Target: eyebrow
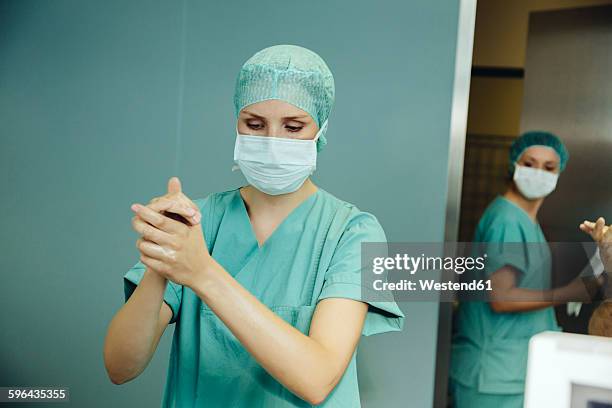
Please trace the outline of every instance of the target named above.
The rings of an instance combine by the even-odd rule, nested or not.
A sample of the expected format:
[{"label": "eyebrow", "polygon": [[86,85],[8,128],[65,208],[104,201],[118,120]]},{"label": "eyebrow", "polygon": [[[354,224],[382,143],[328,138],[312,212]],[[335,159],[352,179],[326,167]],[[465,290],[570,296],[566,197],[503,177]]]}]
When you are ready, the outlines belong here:
[{"label": "eyebrow", "polygon": [[[554,159],[552,160],[546,160],[545,159],[544,164],[552,163],[553,164],[558,164],[558,160],[554,160]],[[538,162],[540,161],[536,158],[532,156],[526,156],[525,159],[530,159],[534,161]]]},{"label": "eyebrow", "polygon": [[[281,118],[284,119],[297,119],[306,118],[308,117],[307,113],[306,115],[302,115],[288,116]],[[261,119],[265,119],[264,117],[256,114],[252,112],[245,110],[242,111],[242,112],[253,116]]]}]

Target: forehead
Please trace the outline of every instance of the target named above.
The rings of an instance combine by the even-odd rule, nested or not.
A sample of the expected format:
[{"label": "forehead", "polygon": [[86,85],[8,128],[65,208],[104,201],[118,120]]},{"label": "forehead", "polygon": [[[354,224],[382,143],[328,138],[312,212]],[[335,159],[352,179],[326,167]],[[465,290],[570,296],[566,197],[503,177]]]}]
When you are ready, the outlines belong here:
[{"label": "forehead", "polygon": [[555,150],[552,148],[544,146],[531,146],[524,151],[519,159],[527,160],[526,159],[536,160],[539,162],[552,162],[559,163],[559,157]]},{"label": "forehead", "polygon": [[246,106],[240,111],[241,115],[247,111],[259,116],[272,118],[277,117],[287,117],[291,116],[308,118],[309,114],[305,111],[285,101],[277,99],[268,100],[257,102]]}]

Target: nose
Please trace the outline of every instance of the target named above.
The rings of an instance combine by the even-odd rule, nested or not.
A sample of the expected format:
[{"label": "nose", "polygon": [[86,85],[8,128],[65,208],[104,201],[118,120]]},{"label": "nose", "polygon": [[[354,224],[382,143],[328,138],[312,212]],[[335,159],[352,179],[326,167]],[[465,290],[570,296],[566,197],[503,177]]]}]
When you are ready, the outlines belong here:
[{"label": "nose", "polygon": [[282,137],[282,125],[280,124],[273,123],[268,125],[268,135],[274,137]]}]

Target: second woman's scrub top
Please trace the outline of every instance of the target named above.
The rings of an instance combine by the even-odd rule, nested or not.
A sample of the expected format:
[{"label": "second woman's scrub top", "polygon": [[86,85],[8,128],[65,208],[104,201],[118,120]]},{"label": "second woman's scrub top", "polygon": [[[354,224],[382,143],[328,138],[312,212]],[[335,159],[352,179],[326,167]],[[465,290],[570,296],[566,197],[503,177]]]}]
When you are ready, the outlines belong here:
[{"label": "second woman's scrub top", "polygon": [[[238,189],[214,194],[196,201],[202,212],[202,227],[209,251],[216,261],[242,285],[280,317],[307,335],[317,302],[326,298],[345,298],[361,300],[361,242],[386,242],[384,231],[374,216],[338,199],[320,188],[288,215],[261,247],[256,240],[244,202]],[[162,407],[221,407],[248,408],[305,407],[312,406],[293,394],[263,369],[215,314],[191,289],[169,282],[163,300],[171,307],[176,325],[173,338],[167,379]],[[402,330],[404,316],[395,302],[369,302],[369,307],[362,335]],[[320,407],[360,407],[355,352],[343,377]],[[143,263],[137,263],[124,277],[126,301],[133,292],[145,270]]]},{"label": "second woman's scrub top", "polygon": [[[548,330],[560,330],[552,307],[527,312],[495,313],[488,302],[468,301],[460,304],[456,318],[452,344],[450,379],[478,394],[522,394],[524,390],[528,345],[529,339],[535,334]],[[532,289],[550,289],[551,263],[550,250],[540,226],[530,218],[524,210],[502,196],[498,196],[487,208],[480,220],[474,238],[475,243],[484,243],[483,248],[488,251],[488,258],[485,263],[485,272],[487,276],[509,264],[519,271],[517,286]]]}]

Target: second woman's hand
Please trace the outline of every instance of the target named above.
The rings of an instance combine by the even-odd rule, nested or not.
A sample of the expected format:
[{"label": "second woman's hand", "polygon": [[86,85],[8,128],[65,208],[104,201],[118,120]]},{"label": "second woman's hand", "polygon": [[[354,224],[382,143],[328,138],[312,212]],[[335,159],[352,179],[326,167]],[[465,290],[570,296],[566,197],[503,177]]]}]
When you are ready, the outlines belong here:
[{"label": "second woman's hand", "polygon": [[605,271],[609,273],[612,272],[612,228],[606,225],[604,217],[600,217],[594,222],[585,220],[579,227],[584,232],[590,235],[593,240],[598,244],[601,260],[604,266]]}]

